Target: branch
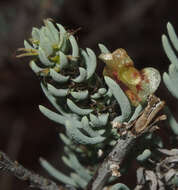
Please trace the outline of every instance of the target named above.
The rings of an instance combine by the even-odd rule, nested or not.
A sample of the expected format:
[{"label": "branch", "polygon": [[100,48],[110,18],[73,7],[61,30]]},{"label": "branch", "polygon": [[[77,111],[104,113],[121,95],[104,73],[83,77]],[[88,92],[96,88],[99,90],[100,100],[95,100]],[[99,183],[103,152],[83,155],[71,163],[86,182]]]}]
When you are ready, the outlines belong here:
[{"label": "branch", "polygon": [[106,158],[102,164],[98,169],[93,178],[89,183],[87,186],[86,190],[101,190],[112,174],[119,177],[120,174],[118,170],[120,166],[126,157],[127,153],[128,153],[135,143],[136,137],[130,133],[129,133],[126,138],[120,138],[117,142],[114,148],[111,152]]},{"label": "branch", "polygon": [[157,127],[154,123],[160,120],[165,119],[165,116],[155,118],[155,117],[159,111],[163,108],[165,103],[155,96],[154,95],[150,95],[148,99],[148,103],[147,105],[141,114],[137,119],[132,122],[125,125],[123,124],[118,123],[114,123],[113,126],[117,127],[119,132],[123,127],[123,131],[125,128],[125,132],[121,134],[121,137],[118,140],[116,144],[110,154],[106,157],[104,161],[101,165],[96,172],[94,176],[87,186],[86,190],[101,190],[111,176],[113,176],[120,177],[121,173],[120,175],[119,169],[123,162],[126,158],[129,152],[135,143],[138,137],[139,137],[147,132],[155,131],[153,130],[157,129]]},{"label": "branch", "polygon": [[13,162],[4,152],[0,151],[0,171],[6,172],[10,174],[11,174],[19,179],[24,181],[29,182],[31,188],[37,188],[43,190],[62,190],[63,188],[59,186],[54,182],[48,179],[38,175],[33,172],[30,171],[25,168],[17,162]]}]

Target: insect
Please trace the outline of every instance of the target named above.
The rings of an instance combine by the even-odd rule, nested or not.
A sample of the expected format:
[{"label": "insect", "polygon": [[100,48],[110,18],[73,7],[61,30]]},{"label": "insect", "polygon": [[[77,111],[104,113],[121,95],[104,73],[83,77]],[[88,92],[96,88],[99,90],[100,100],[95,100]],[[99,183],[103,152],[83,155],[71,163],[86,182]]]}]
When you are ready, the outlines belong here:
[{"label": "insect", "polygon": [[119,134],[123,136],[124,135],[126,135],[128,131],[132,131],[130,132],[135,135],[139,135],[147,131],[147,132],[150,131],[150,132],[155,130],[159,128],[158,127],[156,124],[158,122],[166,119],[166,115],[161,115],[156,117],[157,113],[164,107],[165,103],[165,102],[160,100],[159,98],[152,94],[147,98],[147,105],[144,109],[139,115],[136,119],[128,123],[122,123],[122,124],[118,122],[113,123],[113,128],[117,128]]},{"label": "insect", "polygon": [[109,76],[110,77],[117,82],[126,94],[130,100],[133,106],[138,106],[138,104],[145,102],[148,95],[153,94],[157,89],[160,83],[161,79],[161,77],[159,71],[151,67],[145,68],[140,71],[134,67],[134,63],[125,50],[120,48],[116,50],[112,53],[106,53],[100,54],[99,58],[104,61],[105,65],[103,72],[104,77],[105,76]]}]

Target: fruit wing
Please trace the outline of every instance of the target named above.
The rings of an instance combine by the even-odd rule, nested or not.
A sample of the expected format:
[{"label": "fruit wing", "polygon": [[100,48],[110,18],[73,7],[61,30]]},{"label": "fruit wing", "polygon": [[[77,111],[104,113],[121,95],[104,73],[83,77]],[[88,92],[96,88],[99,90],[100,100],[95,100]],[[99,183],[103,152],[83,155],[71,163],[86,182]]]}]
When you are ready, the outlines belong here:
[{"label": "fruit wing", "polygon": [[145,69],[141,70],[141,75],[143,76],[143,80],[141,82],[141,90],[139,91],[139,95],[143,101],[144,100],[146,99],[148,95],[152,94],[156,91],[159,86],[161,79],[161,77],[159,71],[151,67],[147,67],[149,68],[143,68]]}]

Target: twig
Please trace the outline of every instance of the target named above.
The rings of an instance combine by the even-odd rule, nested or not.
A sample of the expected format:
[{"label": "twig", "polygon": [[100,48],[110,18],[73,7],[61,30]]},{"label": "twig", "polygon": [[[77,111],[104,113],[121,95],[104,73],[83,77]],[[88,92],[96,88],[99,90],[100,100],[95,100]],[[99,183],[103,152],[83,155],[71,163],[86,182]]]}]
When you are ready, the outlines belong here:
[{"label": "twig", "polygon": [[[150,95],[150,96],[148,100],[148,104],[145,108],[143,112],[141,114],[136,120],[131,123],[129,123],[125,126],[126,130],[126,135],[119,138],[116,144],[110,154],[106,157],[104,161],[101,165],[96,172],[94,176],[87,186],[86,190],[101,190],[111,176],[115,176],[119,177],[121,175],[119,171],[119,169],[126,157],[127,157],[128,153],[135,143],[137,138],[144,134],[144,133],[155,130],[157,126],[154,125],[157,120],[157,118],[155,119],[156,114],[164,107],[164,102],[159,100],[160,99],[153,95]],[[118,125],[118,131],[122,126],[119,122]]]},{"label": "twig", "polygon": [[62,190],[63,188],[59,186],[54,182],[48,179],[38,175],[31,171],[25,168],[17,162],[13,162],[4,152],[0,151],[0,171],[6,172],[10,174],[11,174],[19,179],[24,181],[29,182],[31,188],[37,188],[43,190]]},{"label": "twig", "polygon": [[[109,178],[112,174],[111,170],[113,170],[113,174],[114,173],[114,169],[119,169],[119,165],[121,165],[127,154],[133,146],[135,142],[136,138],[135,136],[130,133],[129,133],[125,139],[121,138],[120,138],[112,151],[107,157],[97,171],[95,175],[92,180],[93,181],[90,181],[86,189],[87,190],[101,190]],[[119,175],[121,173],[116,173],[117,176],[117,174]]]}]

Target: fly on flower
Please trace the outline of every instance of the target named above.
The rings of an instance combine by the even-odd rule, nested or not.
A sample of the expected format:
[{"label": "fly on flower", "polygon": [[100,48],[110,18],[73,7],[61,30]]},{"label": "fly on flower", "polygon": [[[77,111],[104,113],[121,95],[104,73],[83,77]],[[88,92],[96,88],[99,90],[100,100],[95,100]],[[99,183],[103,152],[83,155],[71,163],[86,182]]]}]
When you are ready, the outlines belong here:
[{"label": "fly on flower", "polygon": [[161,77],[159,71],[151,67],[145,68],[140,71],[135,68],[132,60],[124,49],[118,49],[111,53],[102,53],[99,57],[100,59],[104,61],[106,65],[105,66],[103,73],[104,76],[108,76],[110,77],[117,82],[126,94],[130,100],[133,106],[137,106],[139,104],[144,102],[148,96],[149,95],[154,93],[157,89],[160,83],[161,79]]}]

